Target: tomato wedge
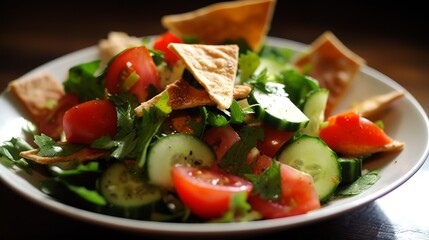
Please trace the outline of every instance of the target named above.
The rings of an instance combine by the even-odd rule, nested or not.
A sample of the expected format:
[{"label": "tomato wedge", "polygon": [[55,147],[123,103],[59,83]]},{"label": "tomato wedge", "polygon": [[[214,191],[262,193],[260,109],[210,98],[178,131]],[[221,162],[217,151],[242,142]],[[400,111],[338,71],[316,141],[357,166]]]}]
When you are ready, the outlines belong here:
[{"label": "tomato wedge", "polygon": [[152,85],[160,92],[161,88],[160,81],[156,67],[148,49],[144,46],[138,46],[126,50],[117,55],[109,65],[105,77],[105,85],[109,93],[116,94],[122,92],[128,92],[134,94],[140,102],[146,101],[149,95],[149,86]]},{"label": "tomato wedge", "polygon": [[329,117],[327,121],[328,125],[322,128],[319,133],[320,138],[332,149],[336,152],[348,155],[361,155],[369,153],[393,141],[381,128],[371,121],[363,117],[357,112],[347,112]]},{"label": "tomato wedge", "polygon": [[270,157],[266,155],[260,155],[256,157],[256,159],[255,163],[252,167],[252,173],[256,175],[260,175],[261,174],[267,169],[271,166],[273,159]]},{"label": "tomato wedge", "polygon": [[208,144],[212,146],[217,156],[218,161],[220,161],[221,160],[223,156],[233,144],[240,140],[239,134],[230,126],[232,125],[224,125],[226,126],[218,127],[213,127],[205,131],[203,138],[203,140],[207,142]]},{"label": "tomato wedge", "polygon": [[248,197],[249,202],[255,210],[261,213],[263,217],[269,219],[286,217],[296,215],[303,214],[321,207],[321,205],[311,176],[287,165],[279,163],[280,164],[280,168],[282,191],[282,197],[280,201],[276,202],[269,200],[263,199],[258,195],[252,195]]},{"label": "tomato wedge", "polygon": [[236,193],[244,192],[248,194],[252,191],[252,183],[240,177],[214,170],[203,169],[179,165],[175,165],[172,170],[173,182],[177,192],[184,205],[188,207],[193,214],[202,218],[207,219],[219,217],[229,210],[231,198]]},{"label": "tomato wedge", "polygon": [[183,43],[183,40],[181,39],[177,36],[170,32],[166,32],[155,39],[153,46],[154,49],[163,52],[165,61],[170,65],[172,65],[176,63],[179,59],[179,57],[174,53],[170,50],[168,49],[168,45],[171,43]]},{"label": "tomato wedge", "polygon": [[90,144],[95,140],[103,136],[115,137],[117,126],[117,115],[115,107],[109,100],[92,100],[81,103],[71,108],[65,112],[63,120],[63,127],[67,142],[86,144]]},{"label": "tomato wedge", "polygon": [[264,131],[264,138],[262,141],[258,141],[257,146],[257,147],[261,152],[261,153],[266,155],[271,158],[275,156],[282,146],[291,138],[292,138],[295,133],[296,132],[286,132],[288,131],[274,129],[266,126],[262,126],[262,127]]}]

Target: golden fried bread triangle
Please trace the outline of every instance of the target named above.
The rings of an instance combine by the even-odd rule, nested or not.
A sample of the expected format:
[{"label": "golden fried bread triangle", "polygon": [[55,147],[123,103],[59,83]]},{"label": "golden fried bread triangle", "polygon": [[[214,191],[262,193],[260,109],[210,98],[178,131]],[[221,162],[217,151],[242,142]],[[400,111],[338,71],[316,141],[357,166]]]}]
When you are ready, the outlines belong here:
[{"label": "golden fried bread triangle", "polygon": [[165,16],[160,20],[163,26],[173,33],[181,37],[196,37],[201,43],[208,44],[221,44],[228,40],[236,41],[239,40],[245,40],[249,47],[255,52],[259,51],[270,27],[276,4],[276,0],[243,0],[239,1],[233,1],[217,3],[190,12]]}]

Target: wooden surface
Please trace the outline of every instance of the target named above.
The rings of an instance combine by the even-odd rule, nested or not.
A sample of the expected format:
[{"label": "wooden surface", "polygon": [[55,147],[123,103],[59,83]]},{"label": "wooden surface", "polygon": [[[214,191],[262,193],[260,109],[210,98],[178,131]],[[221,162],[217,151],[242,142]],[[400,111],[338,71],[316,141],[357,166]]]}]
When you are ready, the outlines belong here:
[{"label": "wooden surface", "polygon": [[[302,3],[291,3],[279,1],[269,35],[290,39],[308,44],[326,30],[332,31],[348,47],[366,60],[369,66],[387,75],[404,87],[414,96],[427,112],[429,112],[429,100],[427,96],[429,76],[429,39],[423,23],[425,14],[422,7],[409,2],[400,4],[391,3],[389,6],[363,3],[355,4],[313,3],[309,1]],[[99,39],[106,37],[109,31],[123,31],[136,36],[142,36],[162,33],[164,30],[159,21],[161,15],[187,11],[203,6],[214,1],[185,1],[172,2],[159,0],[154,3],[141,3],[136,5],[134,1],[125,0],[116,5],[105,3],[99,5],[76,1],[57,6],[53,3],[48,4],[34,3],[28,4],[4,1],[0,4],[1,13],[0,18],[0,92],[5,89],[8,82],[19,77],[28,71],[46,62],[76,50],[97,44]],[[289,230],[269,233],[263,238],[304,239],[429,239],[429,222],[427,218],[429,211],[429,194],[427,185],[429,181],[429,163],[427,163],[408,181],[397,189],[374,202],[340,216]],[[126,239],[138,237],[132,234],[74,220],[41,207],[21,197],[0,182],[0,239],[22,239],[28,237],[36,237],[42,239],[76,239],[80,237],[88,237],[116,239]],[[143,236],[142,239],[151,239],[155,236]]]}]

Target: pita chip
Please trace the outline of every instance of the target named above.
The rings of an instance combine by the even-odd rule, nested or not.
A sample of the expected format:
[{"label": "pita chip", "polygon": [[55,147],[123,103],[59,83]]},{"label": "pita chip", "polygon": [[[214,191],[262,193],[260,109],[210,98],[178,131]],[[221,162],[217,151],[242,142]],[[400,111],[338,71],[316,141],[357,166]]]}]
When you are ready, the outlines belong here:
[{"label": "pita chip", "polygon": [[36,123],[38,123],[44,119],[48,115],[52,109],[51,105],[56,103],[59,99],[65,95],[62,85],[53,78],[49,73],[44,72],[39,74],[28,77],[15,80],[9,83],[8,89],[26,110],[29,114],[29,118]]},{"label": "pita chip", "polygon": [[38,155],[39,149],[33,149],[21,152],[20,151],[20,156],[26,159],[31,160],[40,164],[47,164],[60,162],[79,161],[87,161],[99,159],[107,157],[110,153],[108,151],[104,150],[89,148],[84,148],[72,154],[66,156],[62,156],[46,157]]},{"label": "pita chip", "polygon": [[[156,104],[156,103],[166,91],[169,95],[168,104],[173,110],[185,109],[200,106],[209,105],[213,105],[215,104],[210,98],[207,92],[203,89],[197,89],[190,85],[185,79],[180,79],[175,82],[167,86],[164,91],[155,96],[149,100],[143,103],[136,108],[134,110],[137,116],[142,116],[144,111],[149,111],[150,107]],[[250,86],[240,85],[234,85],[233,95],[234,99],[242,99],[247,97],[251,90]]]},{"label": "pita chip", "polygon": [[233,92],[238,65],[238,45],[214,45],[192,44],[182,44],[172,43],[167,47],[182,59],[186,67],[192,74],[195,78],[204,88],[207,92],[211,100],[216,103],[217,107],[220,109],[226,109],[230,107],[233,97]]},{"label": "pita chip", "polygon": [[349,110],[350,111],[355,111],[359,112],[362,116],[371,120],[375,120],[383,111],[395,101],[398,99],[402,98],[404,96],[405,92],[401,91],[392,91],[387,93],[379,95],[373,96],[361,102],[354,104],[353,105]]},{"label": "pita chip", "polygon": [[354,157],[372,154],[378,153],[389,152],[393,152],[402,150],[405,146],[406,145],[402,142],[401,142],[394,140],[390,143],[386,144],[382,146],[362,146],[353,150],[345,151],[340,151],[341,154],[348,157]]},{"label": "pita chip", "polygon": [[306,68],[310,68],[310,72],[308,74],[318,80],[321,87],[329,89],[329,97],[325,113],[328,117],[332,110],[337,104],[352,82],[356,78],[361,66],[365,64],[365,60],[360,57],[351,51],[338,40],[332,32],[325,32],[310,45],[309,52],[299,57],[294,63],[296,66],[304,72]]},{"label": "pita chip", "polygon": [[243,39],[253,51],[259,51],[271,24],[272,18],[277,0],[242,0],[240,1],[233,1],[217,3],[186,13],[164,16],[161,20],[163,26],[173,33],[181,37],[188,37],[190,36],[197,37],[200,42],[206,44],[221,44],[228,40],[238,40]]}]

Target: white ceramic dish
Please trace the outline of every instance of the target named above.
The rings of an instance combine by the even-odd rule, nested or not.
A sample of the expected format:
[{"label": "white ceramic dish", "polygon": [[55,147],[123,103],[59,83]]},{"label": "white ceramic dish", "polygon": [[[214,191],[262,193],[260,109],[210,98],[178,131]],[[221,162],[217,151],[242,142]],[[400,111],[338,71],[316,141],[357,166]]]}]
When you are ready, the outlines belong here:
[{"label": "white ceramic dish", "polygon": [[[61,203],[37,190],[38,182],[42,176],[36,175],[28,175],[17,168],[10,168],[0,163],[0,178],[10,187],[24,197],[50,210],[55,211],[73,218],[107,227],[140,233],[146,233],[164,235],[192,235],[196,236],[211,235],[230,235],[285,229],[329,218],[364,205],[392,191],[411,177],[423,164],[429,152],[429,125],[426,113],[412,95],[406,92],[405,97],[394,103],[392,107],[383,118],[386,132],[395,139],[406,143],[405,149],[399,153],[387,155],[365,164],[366,168],[372,169],[381,167],[380,180],[368,190],[361,194],[353,197],[332,201],[321,209],[302,215],[280,219],[241,223],[213,224],[168,223],[141,221],[109,216],[79,209]],[[362,71],[354,82],[337,111],[341,111],[354,101],[358,101],[373,95],[385,93],[394,90],[406,90],[388,77],[369,67],[363,67]],[[2,114],[0,121],[0,143],[21,134],[21,127],[24,122],[22,109],[6,90],[0,97],[0,107]],[[98,58],[98,49],[94,46],[61,57],[45,64],[24,75],[28,76],[44,71],[50,72],[56,79],[61,80],[66,78],[68,69],[77,64],[90,61]],[[288,40],[269,37],[268,43],[275,46],[288,47],[297,51],[302,51],[306,46],[302,44]]]}]

